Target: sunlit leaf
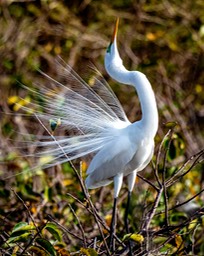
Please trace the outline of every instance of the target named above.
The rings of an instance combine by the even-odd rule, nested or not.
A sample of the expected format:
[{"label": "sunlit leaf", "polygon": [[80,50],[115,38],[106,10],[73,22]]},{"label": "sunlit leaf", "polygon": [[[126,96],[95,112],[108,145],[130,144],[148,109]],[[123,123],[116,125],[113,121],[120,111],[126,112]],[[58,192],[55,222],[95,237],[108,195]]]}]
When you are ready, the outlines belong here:
[{"label": "sunlit leaf", "polygon": [[19,97],[15,95],[11,96],[10,96],[7,101],[9,105],[11,105],[17,103],[19,101]]},{"label": "sunlit leaf", "polygon": [[30,232],[25,232],[25,230],[23,234],[18,233],[20,234],[18,236],[16,231],[16,234],[13,238],[12,236],[7,240],[7,244],[19,242],[27,242],[29,239],[30,237],[31,239],[32,235]]},{"label": "sunlit leaf", "polygon": [[28,226],[28,223],[26,222],[19,222],[21,223],[17,223],[14,227],[12,231],[13,232],[17,231],[18,230],[23,228],[24,227]]},{"label": "sunlit leaf", "polygon": [[184,247],[184,243],[182,237],[180,235],[176,235],[175,239],[176,245],[177,248],[182,249]]},{"label": "sunlit leaf", "polygon": [[43,228],[47,230],[48,230],[50,234],[52,234],[54,238],[60,242],[62,241],[62,232],[56,224],[52,223],[47,223],[45,227]]},{"label": "sunlit leaf", "polygon": [[144,238],[141,234],[137,234],[133,233],[134,234],[126,234],[123,238],[123,240],[130,239],[137,243],[141,244],[144,240]]},{"label": "sunlit leaf", "polygon": [[11,237],[18,237],[23,234],[28,232],[29,231],[35,230],[37,228],[32,224],[28,224],[25,222],[21,222],[17,224],[16,224],[12,231],[10,238]]}]

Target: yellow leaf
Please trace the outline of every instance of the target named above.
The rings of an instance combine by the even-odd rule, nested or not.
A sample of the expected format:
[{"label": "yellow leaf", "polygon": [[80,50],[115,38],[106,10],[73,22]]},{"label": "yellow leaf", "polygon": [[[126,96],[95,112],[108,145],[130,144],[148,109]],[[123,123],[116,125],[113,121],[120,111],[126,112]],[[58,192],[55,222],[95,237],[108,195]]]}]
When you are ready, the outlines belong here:
[{"label": "yellow leaf", "polygon": [[174,42],[173,41],[169,41],[168,44],[170,49],[174,51],[178,51],[179,49],[178,45]]},{"label": "yellow leaf", "polygon": [[112,219],[112,214],[107,214],[105,217],[105,221],[108,226],[110,227]]},{"label": "yellow leaf", "polygon": [[13,108],[14,111],[18,111],[20,109],[24,106],[25,106],[31,102],[31,100],[29,96],[27,96],[23,99],[18,98],[18,101],[15,102],[15,106]]},{"label": "yellow leaf", "polygon": [[182,237],[180,235],[176,235],[175,239],[176,247],[181,249],[181,247],[182,249],[184,245],[183,242]]},{"label": "yellow leaf", "polygon": [[150,32],[146,34],[146,38],[150,41],[154,41],[156,39],[156,35],[153,33]]},{"label": "yellow leaf", "polygon": [[44,48],[46,52],[50,52],[52,50],[53,46],[51,43],[47,43],[49,44],[46,44]]},{"label": "yellow leaf", "polygon": [[66,179],[62,181],[63,186],[68,186],[72,184],[73,184],[73,180],[71,179]]},{"label": "yellow leaf", "polygon": [[195,90],[197,94],[201,93],[203,89],[203,86],[199,84],[198,83],[195,87]]},{"label": "yellow leaf", "polygon": [[138,234],[132,234],[130,237],[130,239],[136,242],[141,244],[144,240],[144,237],[142,235]]},{"label": "yellow leaf", "polygon": [[130,239],[136,242],[137,243],[141,244],[144,240],[144,238],[141,234],[137,234],[133,233],[134,234],[126,234],[123,238],[123,240]]},{"label": "yellow leaf", "polygon": [[87,169],[87,163],[85,161],[81,161],[81,168],[83,174]]},{"label": "yellow leaf", "polygon": [[11,105],[17,103],[19,101],[19,97],[15,95],[14,96],[10,96],[7,101],[9,105]]},{"label": "yellow leaf", "polygon": [[61,47],[60,46],[56,46],[54,49],[54,52],[59,55],[61,52]]},{"label": "yellow leaf", "polygon": [[195,220],[194,220],[190,222],[188,228],[190,230],[196,229],[195,228],[198,224],[199,223]]}]

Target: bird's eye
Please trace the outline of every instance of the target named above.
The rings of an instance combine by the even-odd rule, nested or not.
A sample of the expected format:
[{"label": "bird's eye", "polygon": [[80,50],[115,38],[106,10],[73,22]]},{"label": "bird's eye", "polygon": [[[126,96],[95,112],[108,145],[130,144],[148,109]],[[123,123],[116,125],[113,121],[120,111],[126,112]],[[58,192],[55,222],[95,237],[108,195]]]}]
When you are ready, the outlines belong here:
[{"label": "bird's eye", "polygon": [[105,52],[110,53],[111,51],[111,47],[112,43],[111,41],[108,47],[107,46],[107,51]]}]

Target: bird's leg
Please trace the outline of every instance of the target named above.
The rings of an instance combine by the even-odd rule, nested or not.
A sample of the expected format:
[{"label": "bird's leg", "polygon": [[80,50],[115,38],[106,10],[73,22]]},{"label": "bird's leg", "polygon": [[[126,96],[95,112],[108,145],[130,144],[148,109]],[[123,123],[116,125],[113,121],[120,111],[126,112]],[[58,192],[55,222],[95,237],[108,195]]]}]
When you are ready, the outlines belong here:
[{"label": "bird's leg", "polygon": [[126,232],[128,235],[129,231],[129,226],[128,215],[130,206],[131,192],[132,191],[128,191],[128,196],[126,208],[125,213],[124,220]]},{"label": "bird's leg", "polygon": [[[129,230],[129,225],[128,216],[130,205],[131,195],[131,191],[128,191],[128,196],[126,208],[125,213],[124,219],[126,232],[128,235],[130,231]],[[133,255],[132,252],[131,244],[130,240],[128,240],[128,244],[129,250],[128,256],[132,256]]]},{"label": "bird's leg", "polygon": [[[131,174],[128,175],[128,196],[126,208],[124,219],[125,225],[125,228],[128,235],[130,231],[129,230],[129,226],[128,215],[130,206],[131,194],[135,183],[136,175],[137,173],[135,169]],[[129,251],[128,255],[130,256],[134,255],[132,253],[131,242],[129,239],[128,242]]]},{"label": "bird's leg", "polygon": [[117,203],[117,198],[118,197],[114,198],[113,210],[112,215],[112,219],[110,227],[110,250],[115,251],[115,241],[114,237],[115,233],[116,221],[116,217],[117,213],[116,215]]},{"label": "bird's leg", "polygon": [[110,229],[110,250],[115,251],[115,241],[114,237],[115,235],[116,219],[117,200],[118,198],[119,192],[121,188],[123,179],[123,175],[122,173],[118,173],[114,178],[114,201],[113,208],[112,219]]}]

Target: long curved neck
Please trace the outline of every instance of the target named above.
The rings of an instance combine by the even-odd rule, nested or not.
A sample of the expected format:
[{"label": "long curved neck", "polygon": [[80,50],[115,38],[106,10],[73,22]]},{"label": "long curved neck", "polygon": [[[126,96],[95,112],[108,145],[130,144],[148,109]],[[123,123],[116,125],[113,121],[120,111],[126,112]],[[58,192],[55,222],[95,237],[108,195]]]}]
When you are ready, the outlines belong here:
[{"label": "long curved neck", "polygon": [[110,74],[112,78],[121,83],[130,85],[134,86],[137,92],[140,101],[142,112],[142,117],[141,121],[143,129],[151,136],[154,137],[157,131],[158,127],[158,114],[155,96],[150,83],[144,74],[138,71],[127,71],[123,65],[116,66],[114,65],[112,66],[111,64],[112,68],[109,65],[109,74]]}]

